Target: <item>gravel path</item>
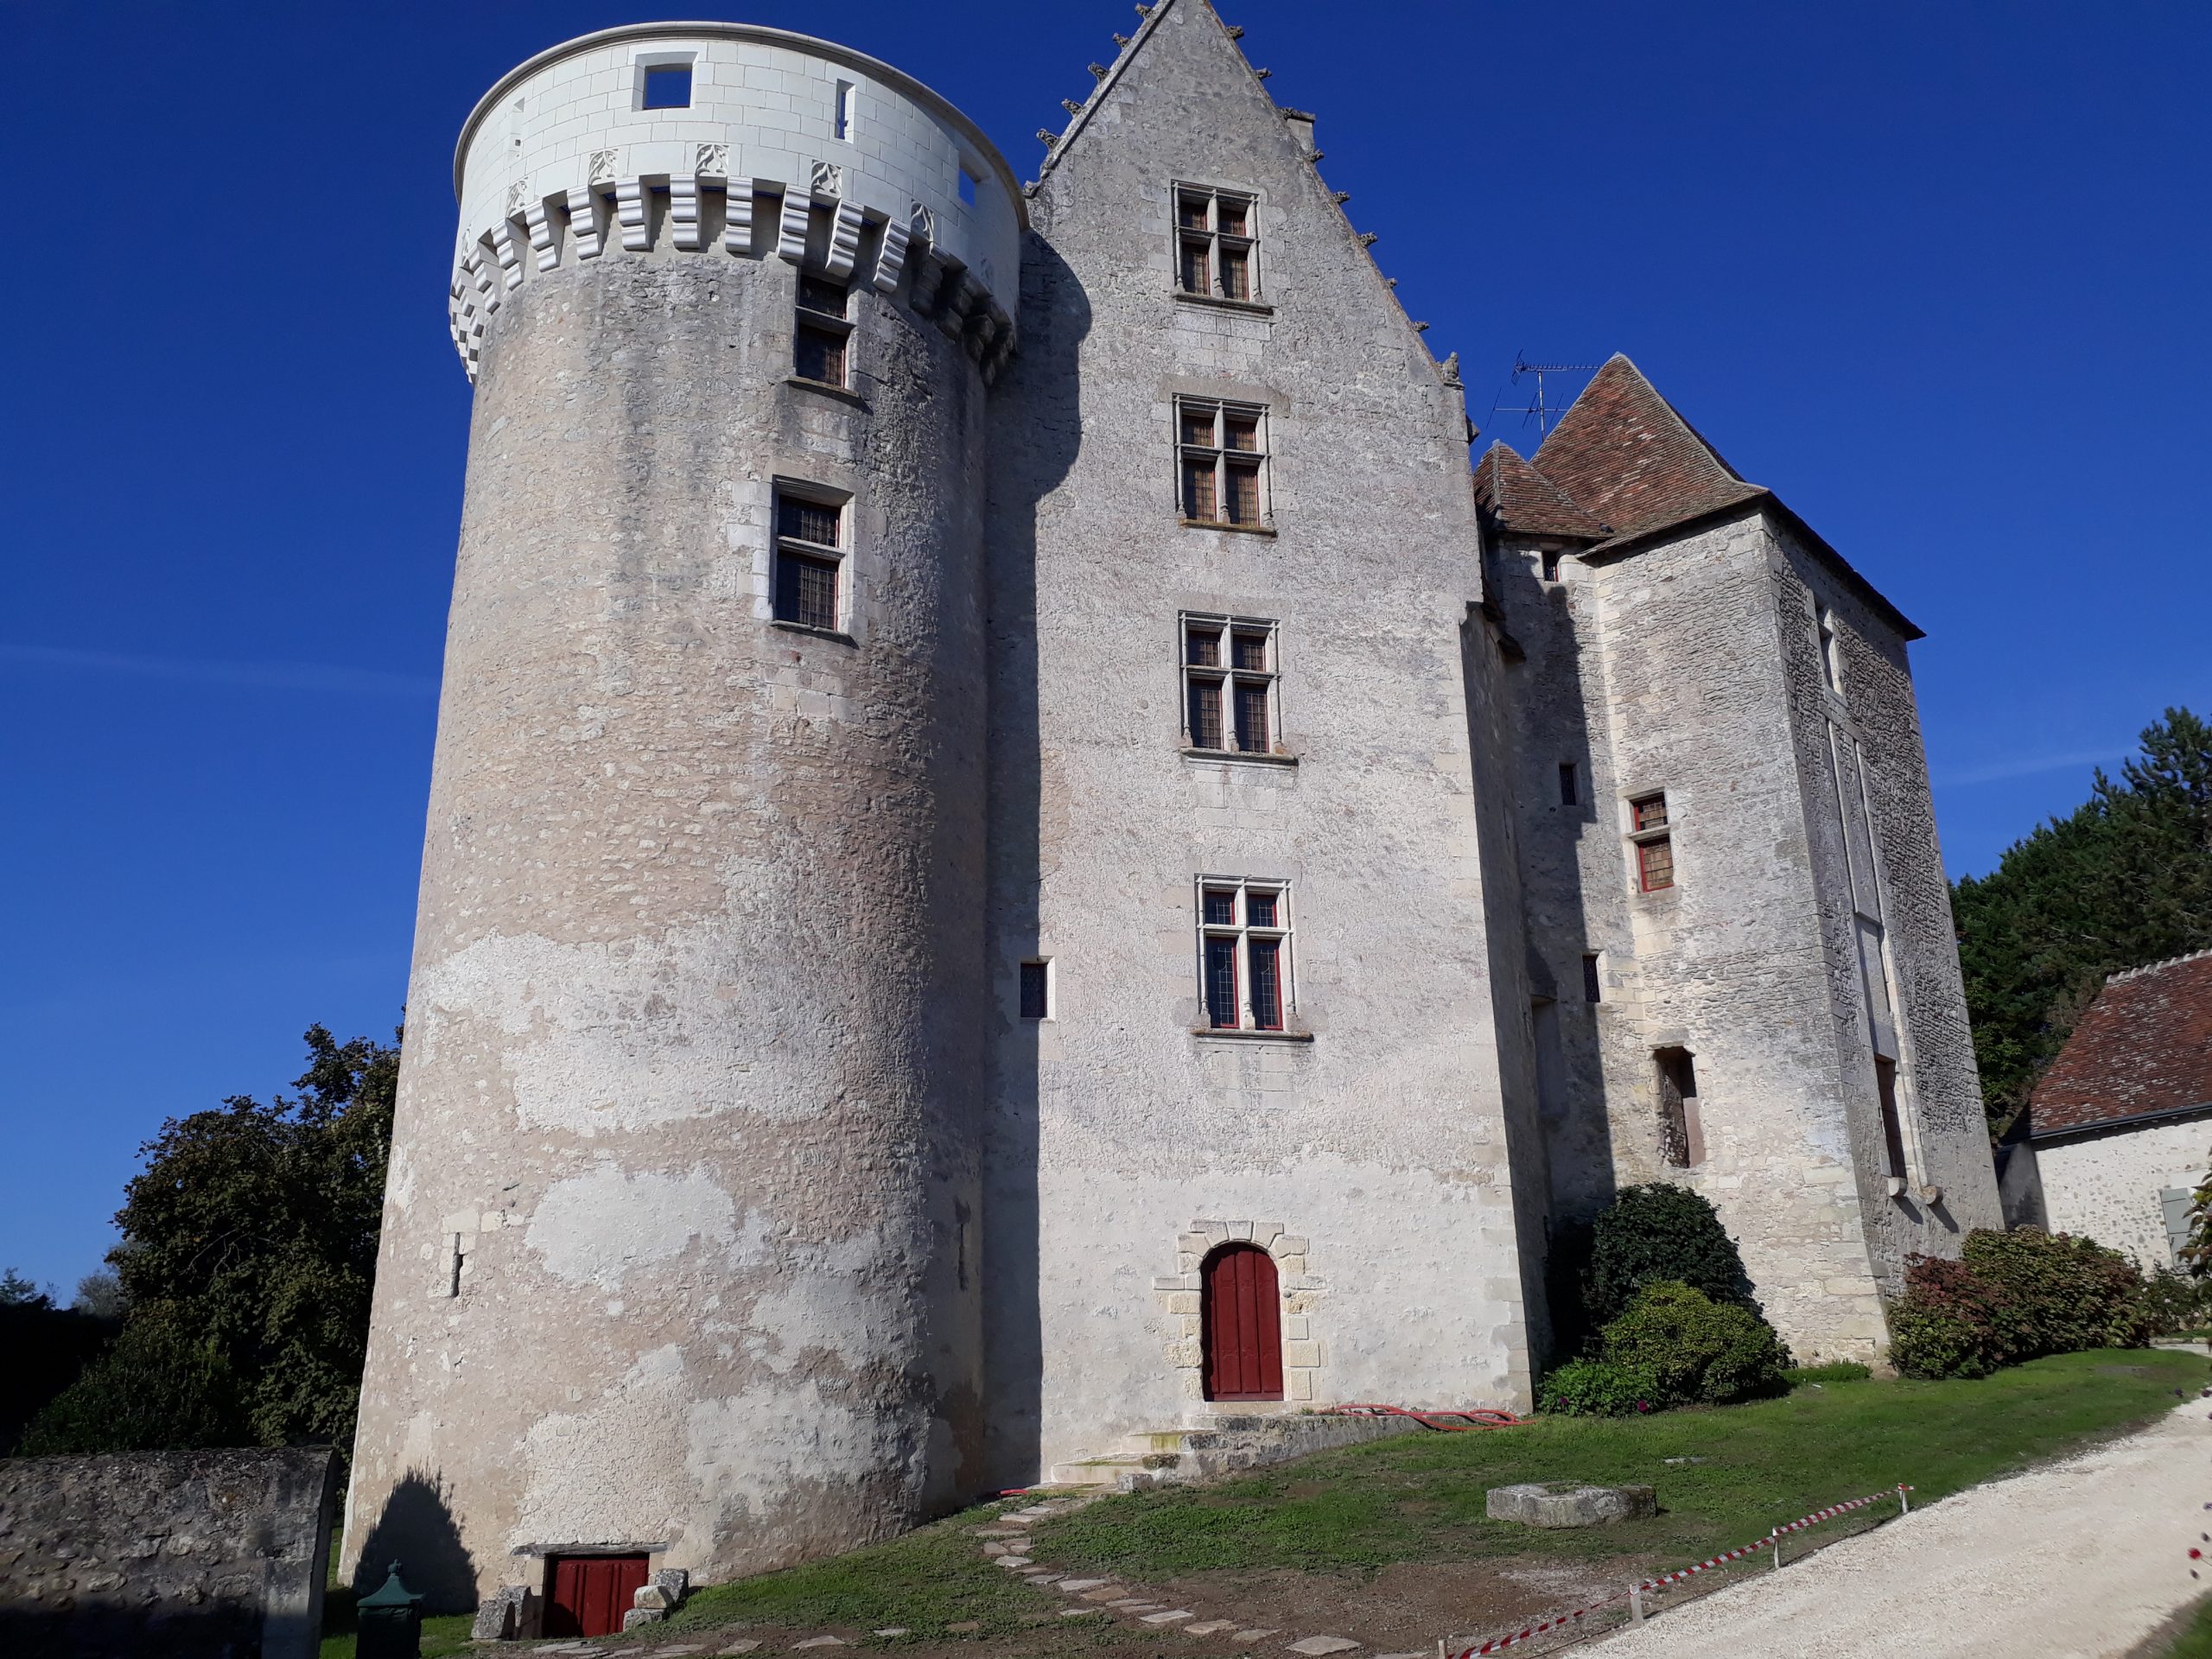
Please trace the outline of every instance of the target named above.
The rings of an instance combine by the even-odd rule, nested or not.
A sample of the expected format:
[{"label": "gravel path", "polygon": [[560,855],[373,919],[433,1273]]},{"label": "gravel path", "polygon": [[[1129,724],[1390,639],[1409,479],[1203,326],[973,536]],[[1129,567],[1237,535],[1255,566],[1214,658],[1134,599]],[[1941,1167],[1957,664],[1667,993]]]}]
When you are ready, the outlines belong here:
[{"label": "gravel path", "polygon": [[[1908,1652],[1916,1659],[2123,1655],[2174,1612],[2212,1586],[2212,1570],[2186,1556],[2212,1527],[2212,1402],[2192,1399],[2150,1427],[2061,1463],[1965,1491],[1763,1578],[1726,1588],[1591,1645],[1611,1659],[1705,1659],[1727,1652],[1769,1658]],[[2202,1581],[2190,1578],[2192,1564],[2208,1572]]]}]

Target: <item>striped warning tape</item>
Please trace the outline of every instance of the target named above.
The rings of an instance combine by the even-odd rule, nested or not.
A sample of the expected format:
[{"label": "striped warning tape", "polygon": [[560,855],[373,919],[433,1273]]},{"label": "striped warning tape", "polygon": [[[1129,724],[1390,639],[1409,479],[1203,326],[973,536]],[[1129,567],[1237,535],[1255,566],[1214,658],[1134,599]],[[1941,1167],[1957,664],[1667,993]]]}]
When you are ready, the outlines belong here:
[{"label": "striped warning tape", "polygon": [[1913,1487],[1902,1484],[1888,1491],[1830,1506],[1775,1529],[1768,1536],[1669,1573],[1656,1577],[1574,1610],[1561,1613],[1449,1656],[1449,1659],[1472,1659],[1500,1652],[1547,1633],[1560,1630],[1611,1604],[1649,1590],[1663,1587],[1777,1546],[1780,1535],[1797,1532],[1846,1513],[1895,1497],[1903,1506]]}]

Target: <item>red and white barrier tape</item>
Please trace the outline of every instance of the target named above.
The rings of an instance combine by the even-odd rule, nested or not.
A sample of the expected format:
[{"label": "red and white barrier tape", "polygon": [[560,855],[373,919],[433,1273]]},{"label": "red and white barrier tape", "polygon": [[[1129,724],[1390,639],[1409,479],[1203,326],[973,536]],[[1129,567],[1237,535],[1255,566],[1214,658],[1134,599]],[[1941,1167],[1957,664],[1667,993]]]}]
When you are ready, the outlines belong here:
[{"label": "red and white barrier tape", "polygon": [[1602,1608],[1642,1592],[1680,1582],[1695,1575],[1774,1548],[1782,1535],[1797,1532],[1840,1515],[1895,1497],[1903,1506],[1912,1486],[1902,1484],[1889,1491],[1833,1505],[1776,1529],[1766,1537],[1669,1573],[1644,1580],[1630,1588],[1451,1655],[1449,1659],[1473,1659],[1503,1651],[1541,1635],[1561,1629]]}]

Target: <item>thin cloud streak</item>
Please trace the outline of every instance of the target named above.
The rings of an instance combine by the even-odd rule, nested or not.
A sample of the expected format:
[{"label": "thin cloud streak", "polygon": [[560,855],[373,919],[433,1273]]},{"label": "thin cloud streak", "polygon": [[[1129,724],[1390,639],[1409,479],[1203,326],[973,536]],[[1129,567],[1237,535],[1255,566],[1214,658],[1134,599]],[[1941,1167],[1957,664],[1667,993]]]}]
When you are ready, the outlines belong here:
[{"label": "thin cloud streak", "polygon": [[2089,765],[2115,762],[2133,753],[2133,745],[2117,745],[2107,747],[2046,755],[2021,757],[1953,770],[1947,768],[1937,769],[1933,780],[1936,787],[1968,786]]},{"label": "thin cloud streak", "polygon": [[175,682],[376,696],[432,696],[438,691],[437,683],[432,678],[383,671],[306,663],[267,662],[258,663],[169,658],[0,643],[0,664],[92,672]]}]

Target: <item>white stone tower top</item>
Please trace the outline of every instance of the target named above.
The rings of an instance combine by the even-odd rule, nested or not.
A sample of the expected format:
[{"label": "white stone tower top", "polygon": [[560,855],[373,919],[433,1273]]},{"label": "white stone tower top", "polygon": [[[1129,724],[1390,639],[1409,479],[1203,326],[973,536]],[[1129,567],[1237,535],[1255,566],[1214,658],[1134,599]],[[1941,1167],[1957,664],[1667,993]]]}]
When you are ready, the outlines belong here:
[{"label": "white stone tower top", "polygon": [[[903,72],[849,48],[797,33],[746,24],[696,22],[628,25],[591,33],[541,52],[504,76],[476,105],[460,134],[454,168],[460,215],[454,298],[495,302],[499,288],[517,286],[531,250],[541,270],[561,262],[569,206],[584,192],[601,196],[722,191],[845,205],[868,225],[893,227],[902,255],[909,234],[1012,314],[1026,215],[1016,176],[982,131],[944,98]],[[689,69],[687,104],[651,107],[650,71]],[[587,239],[577,251],[593,257],[598,250]],[[456,340],[472,355],[457,317]]]}]

